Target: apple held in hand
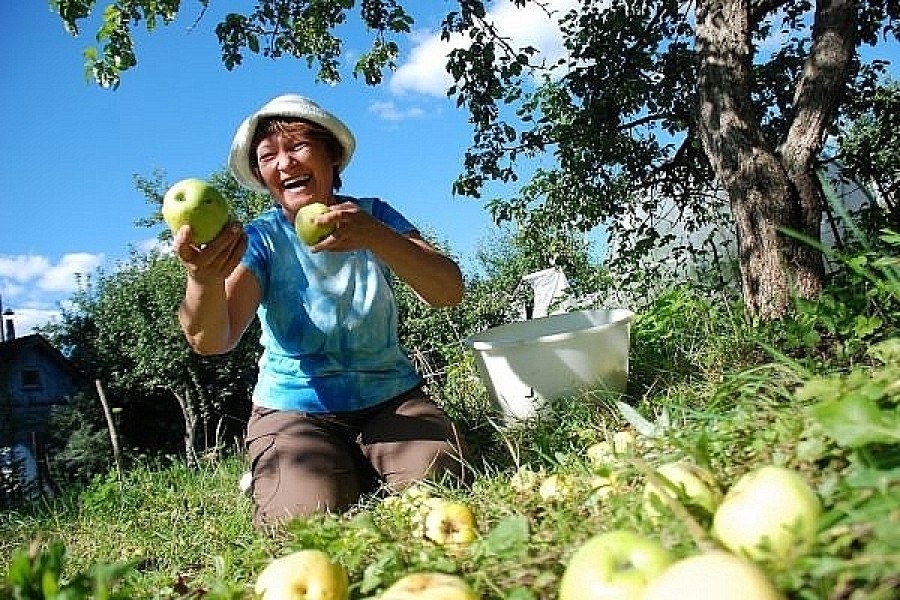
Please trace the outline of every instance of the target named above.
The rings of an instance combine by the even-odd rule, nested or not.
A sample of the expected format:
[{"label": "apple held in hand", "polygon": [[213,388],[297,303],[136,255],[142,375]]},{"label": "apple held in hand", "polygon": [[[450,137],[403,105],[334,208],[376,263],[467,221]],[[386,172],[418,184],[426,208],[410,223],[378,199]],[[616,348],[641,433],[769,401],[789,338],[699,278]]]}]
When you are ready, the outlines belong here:
[{"label": "apple held in hand", "polygon": [[258,576],[255,586],[255,593],[262,600],[349,600],[349,579],[344,567],[339,563],[332,561],[324,551],[312,549],[298,551],[270,562]]},{"label": "apple held in hand", "polygon": [[673,487],[656,485],[653,481],[648,481],[643,491],[643,502],[645,514],[653,518],[657,518],[661,516],[659,505],[663,500],[658,495],[665,494],[670,497],[675,497],[689,508],[693,506],[699,507],[709,515],[713,514],[721,501],[723,495],[715,479],[709,471],[697,465],[684,461],[676,461],[661,465],[656,470],[656,475],[670,483]]},{"label": "apple held in hand", "polygon": [[295,227],[298,237],[308,246],[312,246],[320,242],[332,233],[334,229],[334,225],[319,225],[316,220],[319,216],[328,212],[329,210],[325,204],[317,202],[302,206],[299,210],[295,218]]},{"label": "apple held in hand", "polygon": [[627,530],[617,530],[594,536],[579,547],[568,562],[560,583],[559,600],[637,600],[648,583],[662,572],[672,561],[671,555],[659,542]]},{"label": "apple held in hand", "polygon": [[695,600],[702,599],[779,600],[783,598],[774,585],[755,563],[726,552],[717,550],[693,556],[677,561],[650,582],[640,600]]},{"label": "apple held in hand", "polygon": [[477,538],[477,524],[475,516],[470,507],[461,502],[443,499],[433,499],[430,503],[429,508],[424,520],[424,536],[442,545],[462,545],[469,544]]},{"label": "apple held in hand", "polygon": [[180,181],[171,186],[164,195],[161,213],[165,222],[175,234],[185,223],[191,227],[193,242],[200,245],[208,243],[216,237],[230,220],[230,208],[228,202],[218,190],[202,179],[188,178]]},{"label": "apple held in hand", "polygon": [[409,574],[396,581],[377,600],[478,600],[478,596],[461,577],[449,574],[433,572],[434,573],[417,573]]},{"label": "apple held in hand", "polygon": [[746,474],[740,478],[726,494],[713,519],[713,533],[725,547],[737,554],[742,554],[754,560],[769,562],[776,566],[785,567],[808,551],[815,540],[818,522],[822,509],[821,504],[815,492],[799,474],[787,468],[775,466],[766,466]]}]

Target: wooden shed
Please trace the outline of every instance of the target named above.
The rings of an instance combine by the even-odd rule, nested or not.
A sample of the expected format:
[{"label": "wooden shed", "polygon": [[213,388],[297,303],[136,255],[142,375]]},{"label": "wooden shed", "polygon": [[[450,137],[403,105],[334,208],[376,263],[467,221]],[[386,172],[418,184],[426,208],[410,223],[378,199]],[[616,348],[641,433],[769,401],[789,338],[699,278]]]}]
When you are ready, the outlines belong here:
[{"label": "wooden shed", "polygon": [[10,446],[18,442],[29,442],[46,431],[47,421],[52,407],[67,404],[80,386],[80,376],[65,356],[40,334],[32,334],[28,336],[8,338],[0,344],[0,446]]}]

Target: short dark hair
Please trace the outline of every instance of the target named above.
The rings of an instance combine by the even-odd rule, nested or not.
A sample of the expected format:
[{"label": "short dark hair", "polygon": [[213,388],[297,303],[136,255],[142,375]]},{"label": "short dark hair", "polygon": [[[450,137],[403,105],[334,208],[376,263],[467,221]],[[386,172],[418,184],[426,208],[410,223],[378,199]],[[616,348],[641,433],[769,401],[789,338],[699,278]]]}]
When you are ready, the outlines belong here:
[{"label": "short dark hair", "polygon": [[302,119],[286,117],[273,117],[260,120],[250,144],[250,159],[252,169],[259,179],[260,171],[256,154],[256,150],[261,141],[273,133],[280,133],[288,135],[306,135],[323,143],[330,158],[336,163],[333,169],[333,179],[332,186],[335,191],[340,190],[342,184],[339,165],[343,158],[344,149],[335,136],[327,129],[316,123]]}]

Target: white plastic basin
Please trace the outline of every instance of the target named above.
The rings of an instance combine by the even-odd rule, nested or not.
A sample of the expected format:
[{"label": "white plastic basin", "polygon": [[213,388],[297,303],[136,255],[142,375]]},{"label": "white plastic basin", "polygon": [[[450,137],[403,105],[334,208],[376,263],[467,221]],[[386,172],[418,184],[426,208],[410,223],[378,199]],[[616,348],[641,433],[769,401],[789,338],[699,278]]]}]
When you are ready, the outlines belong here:
[{"label": "white plastic basin", "polygon": [[573,396],[586,389],[623,393],[628,385],[630,326],[634,313],[626,309],[597,309],[578,311],[511,323],[489,329],[466,339],[466,344],[473,350],[479,373],[494,400],[506,417],[516,420],[527,419],[537,415],[548,401]]}]

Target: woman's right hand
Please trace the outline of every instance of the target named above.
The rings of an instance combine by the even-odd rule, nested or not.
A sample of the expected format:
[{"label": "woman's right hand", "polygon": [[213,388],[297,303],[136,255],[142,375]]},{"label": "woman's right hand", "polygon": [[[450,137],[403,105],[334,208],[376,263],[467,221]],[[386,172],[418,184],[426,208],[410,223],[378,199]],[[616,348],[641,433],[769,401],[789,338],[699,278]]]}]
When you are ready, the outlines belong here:
[{"label": "woman's right hand", "polygon": [[201,247],[193,243],[190,226],[184,225],[173,235],[173,251],[186,270],[189,277],[194,281],[200,284],[223,282],[240,262],[247,245],[247,239],[241,223],[236,221],[228,224],[212,241]]}]

